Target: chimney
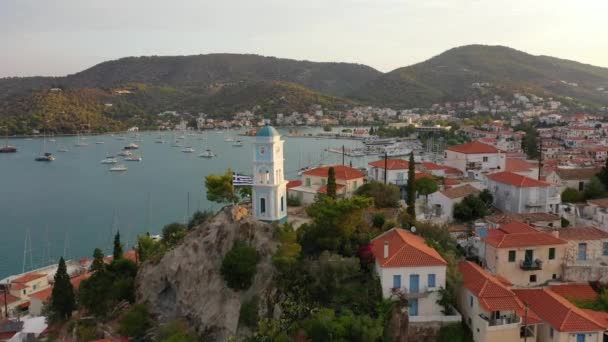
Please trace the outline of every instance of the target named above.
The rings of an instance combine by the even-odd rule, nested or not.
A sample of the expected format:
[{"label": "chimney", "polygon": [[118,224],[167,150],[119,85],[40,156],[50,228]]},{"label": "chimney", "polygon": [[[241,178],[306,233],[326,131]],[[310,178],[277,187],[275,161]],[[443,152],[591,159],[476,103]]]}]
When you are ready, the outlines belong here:
[{"label": "chimney", "polygon": [[557,238],[559,238],[559,230],[555,229],[557,230],[553,230],[552,229],[551,234]]},{"label": "chimney", "polygon": [[389,254],[389,243],[390,242],[386,241],[384,243],[384,258],[388,258]]}]

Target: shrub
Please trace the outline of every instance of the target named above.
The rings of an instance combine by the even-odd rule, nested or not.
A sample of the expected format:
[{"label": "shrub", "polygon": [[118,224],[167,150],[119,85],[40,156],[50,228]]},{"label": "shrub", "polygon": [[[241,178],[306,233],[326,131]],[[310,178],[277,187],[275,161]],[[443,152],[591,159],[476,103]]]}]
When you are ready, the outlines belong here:
[{"label": "shrub", "polygon": [[376,181],[372,181],[365,184],[360,187],[356,190],[356,195],[371,198],[373,199],[375,207],[378,208],[393,208],[398,207],[398,203],[400,198],[400,191],[398,187],[394,185],[390,184],[385,184]]},{"label": "shrub", "polygon": [[287,199],[287,205],[290,206],[295,206],[295,207],[303,205],[302,204],[300,198],[296,196],[288,196]]},{"label": "shrub", "polygon": [[260,257],[257,251],[252,247],[242,242],[236,242],[232,249],[227,253],[223,260],[221,268],[221,274],[229,287],[235,290],[244,290],[250,287],[256,272],[256,268]]},{"label": "shrub", "polygon": [[158,340],[162,342],[194,342],[198,341],[196,334],[189,329],[188,325],[185,321],[181,320],[173,320],[164,325],[160,327],[159,332],[159,336]]},{"label": "shrub", "polygon": [[212,216],[213,216],[213,213],[209,211],[197,211],[193,214],[192,218],[189,221],[187,228],[191,229],[199,225],[205,221]]},{"label": "shrub", "polygon": [[149,313],[145,305],[141,304],[137,304],[127,311],[124,315],[120,320],[119,325],[119,329],[120,334],[131,338],[140,339],[144,337],[148,329],[152,328],[152,321],[150,317]]},{"label": "shrub", "polygon": [[164,243],[169,247],[177,245],[186,234],[188,228],[184,225],[179,223],[170,223],[172,224],[165,225],[162,230],[162,238]]},{"label": "shrub", "polygon": [[256,295],[249,300],[243,303],[240,309],[239,322],[249,327],[256,327],[258,323],[259,318],[258,313],[259,303],[259,299]]},{"label": "shrub", "polygon": [[439,333],[437,339],[438,342],[472,342],[473,340],[470,333],[466,327],[461,323],[451,323],[440,328]]},{"label": "shrub", "polygon": [[385,221],[385,216],[382,214],[374,214],[372,218],[372,223],[373,227],[377,228],[381,228],[384,226],[386,219]]},{"label": "shrub", "polygon": [[582,202],[584,199],[584,194],[580,192],[575,189],[571,188],[567,188],[562,192],[561,197],[562,202],[569,203],[573,203]]}]

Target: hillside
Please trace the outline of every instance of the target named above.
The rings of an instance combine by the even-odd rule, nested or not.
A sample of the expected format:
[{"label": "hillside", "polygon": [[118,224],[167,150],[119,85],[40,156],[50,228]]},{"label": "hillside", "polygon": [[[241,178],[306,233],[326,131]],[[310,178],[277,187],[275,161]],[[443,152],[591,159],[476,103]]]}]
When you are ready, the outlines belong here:
[{"label": "hillside", "polygon": [[406,107],[427,106],[437,102],[459,100],[476,95],[476,91],[470,85],[475,82],[489,82],[501,90],[536,92],[540,95],[569,96],[592,104],[608,104],[608,94],[597,90],[598,86],[608,88],[608,69],[551,57],[531,55],[511,48],[499,46],[469,45],[449,50],[424,62],[394,70],[368,83],[349,95],[359,100],[385,106]]}]

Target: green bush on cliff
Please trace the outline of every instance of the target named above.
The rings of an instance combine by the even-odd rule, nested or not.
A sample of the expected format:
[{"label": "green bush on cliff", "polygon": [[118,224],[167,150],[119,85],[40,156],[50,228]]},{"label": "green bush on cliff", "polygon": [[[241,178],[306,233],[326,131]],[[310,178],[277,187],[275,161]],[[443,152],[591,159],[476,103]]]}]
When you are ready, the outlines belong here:
[{"label": "green bush on cliff", "polygon": [[221,275],[229,287],[235,290],[244,290],[250,287],[256,272],[256,268],[260,257],[256,249],[242,242],[236,242],[232,249],[227,253],[223,260],[221,268]]}]

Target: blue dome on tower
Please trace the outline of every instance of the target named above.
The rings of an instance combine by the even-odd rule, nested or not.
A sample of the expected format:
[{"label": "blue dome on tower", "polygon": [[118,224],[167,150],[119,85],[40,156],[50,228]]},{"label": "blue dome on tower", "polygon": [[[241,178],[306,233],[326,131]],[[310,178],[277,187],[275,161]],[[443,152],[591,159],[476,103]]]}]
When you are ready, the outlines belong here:
[{"label": "blue dome on tower", "polygon": [[269,125],[266,125],[258,131],[256,136],[259,137],[267,137],[280,136],[279,132],[276,129]]}]

